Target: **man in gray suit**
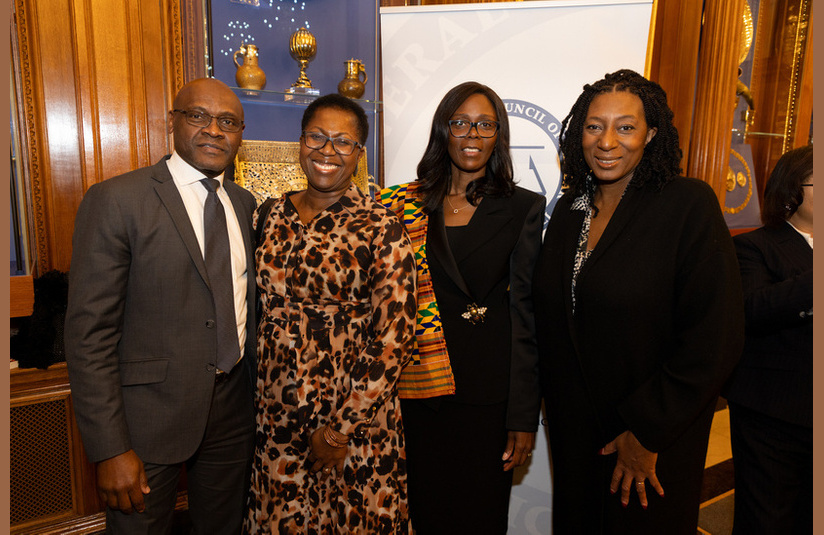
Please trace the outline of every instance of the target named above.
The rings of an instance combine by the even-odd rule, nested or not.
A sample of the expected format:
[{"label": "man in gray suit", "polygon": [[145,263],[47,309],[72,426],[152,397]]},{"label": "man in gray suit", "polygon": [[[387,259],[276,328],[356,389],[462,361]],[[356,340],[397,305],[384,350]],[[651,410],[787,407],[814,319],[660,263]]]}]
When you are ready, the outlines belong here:
[{"label": "man in gray suit", "polygon": [[[168,131],[174,135],[174,152],[154,165],[106,180],[89,188],[79,208],[75,223],[65,342],[74,409],[89,459],[96,464],[98,493],[106,505],[108,532],[153,534],[170,532],[181,467],[186,467],[189,510],[196,533],[237,533],[241,528],[254,435],[253,389],[256,345],[254,307],[255,285],[251,217],[256,205],[252,195],[223,175],[239,148],[244,127],[242,104],[226,84],[213,79],[198,79],[181,88],[168,117]],[[208,254],[214,235],[222,235],[221,254]],[[223,220],[218,233],[209,222]]]}]

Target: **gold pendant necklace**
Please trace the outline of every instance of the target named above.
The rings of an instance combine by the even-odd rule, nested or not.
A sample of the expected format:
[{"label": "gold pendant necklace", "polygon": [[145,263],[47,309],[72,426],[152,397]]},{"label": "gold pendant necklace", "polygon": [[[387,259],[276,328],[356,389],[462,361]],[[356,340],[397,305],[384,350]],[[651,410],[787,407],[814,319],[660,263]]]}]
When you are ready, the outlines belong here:
[{"label": "gold pendant necklace", "polygon": [[458,214],[460,210],[462,210],[466,208],[472,204],[468,202],[468,200],[466,205],[460,208],[455,208],[454,206],[449,199],[449,195],[447,195],[446,198],[447,202],[453,211],[453,213]]}]

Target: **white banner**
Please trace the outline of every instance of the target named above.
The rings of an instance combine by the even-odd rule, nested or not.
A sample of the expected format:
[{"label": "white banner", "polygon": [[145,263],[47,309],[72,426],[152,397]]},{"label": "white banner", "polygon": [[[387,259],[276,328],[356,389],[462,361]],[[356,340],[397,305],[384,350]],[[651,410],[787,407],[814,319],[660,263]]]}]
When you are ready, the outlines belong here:
[{"label": "white banner", "polygon": [[548,195],[548,214],[560,189],[560,171],[557,153],[557,138],[561,122],[582,90],[582,86],[620,68],[629,68],[643,74],[653,0],[559,0],[385,8],[381,8],[382,65],[383,75],[385,186],[415,180],[415,168],[425,149],[435,108],[445,93],[460,82],[474,80],[492,87],[506,103],[512,128],[511,141],[516,180],[521,186]]},{"label": "white banner", "polygon": [[[523,187],[548,195],[548,217],[560,191],[561,179],[557,148],[560,124],[586,83],[591,83],[616,70],[627,67],[643,74],[653,0],[561,0],[387,8],[381,8],[382,67],[383,75],[385,186],[414,180],[416,167],[425,149],[434,112],[445,92],[461,82],[474,80],[492,87],[506,103],[511,126],[511,142],[516,181]],[[531,463],[516,473],[509,518],[511,534],[549,534],[551,530],[551,483],[547,439],[542,427]]]}]

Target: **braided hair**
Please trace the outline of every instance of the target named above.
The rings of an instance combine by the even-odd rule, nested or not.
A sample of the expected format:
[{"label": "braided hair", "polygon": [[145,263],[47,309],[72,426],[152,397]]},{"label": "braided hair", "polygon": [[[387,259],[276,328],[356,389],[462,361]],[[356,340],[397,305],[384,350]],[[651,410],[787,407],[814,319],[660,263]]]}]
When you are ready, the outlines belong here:
[{"label": "braided hair", "polygon": [[642,102],[647,126],[658,130],[646,147],[641,160],[635,169],[630,184],[637,188],[648,182],[657,183],[659,188],[680,174],[682,153],[679,146],[678,133],[673,124],[673,113],[667,104],[665,92],[660,85],[627,68],[606,75],[603,79],[591,84],[584,85],[583,91],[562,123],[559,143],[561,152],[561,167],[564,177],[564,186],[577,196],[588,192],[591,204],[594,198],[595,182],[589,177],[592,172],[585,160],[582,147],[583,126],[592,100],[599,94],[615,91],[628,91],[638,96]]}]

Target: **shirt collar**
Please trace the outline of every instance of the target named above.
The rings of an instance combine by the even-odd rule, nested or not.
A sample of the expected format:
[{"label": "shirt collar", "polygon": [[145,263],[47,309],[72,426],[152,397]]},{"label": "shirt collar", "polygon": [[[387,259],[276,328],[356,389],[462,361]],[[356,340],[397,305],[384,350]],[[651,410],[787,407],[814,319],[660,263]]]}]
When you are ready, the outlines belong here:
[{"label": "shirt collar", "polygon": [[[203,179],[206,175],[192,166],[181,157],[175,150],[167,161],[167,165],[174,180],[180,186],[188,186]],[[223,185],[224,173],[212,178],[216,179]]]}]

